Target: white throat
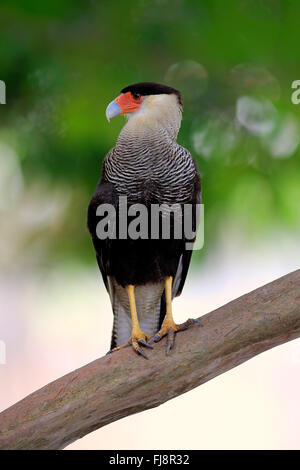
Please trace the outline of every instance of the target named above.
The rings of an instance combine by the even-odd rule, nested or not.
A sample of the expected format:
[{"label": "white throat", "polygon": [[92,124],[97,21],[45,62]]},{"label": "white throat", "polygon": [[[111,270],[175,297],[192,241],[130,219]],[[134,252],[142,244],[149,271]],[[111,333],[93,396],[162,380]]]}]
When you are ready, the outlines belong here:
[{"label": "white throat", "polygon": [[182,117],[182,111],[176,96],[172,94],[162,94],[158,95],[145,96],[138,112],[131,113],[126,116],[128,120],[121,132],[120,138],[122,134],[127,134],[144,135],[145,133],[162,131],[167,134],[172,140],[176,140],[180,126]]}]

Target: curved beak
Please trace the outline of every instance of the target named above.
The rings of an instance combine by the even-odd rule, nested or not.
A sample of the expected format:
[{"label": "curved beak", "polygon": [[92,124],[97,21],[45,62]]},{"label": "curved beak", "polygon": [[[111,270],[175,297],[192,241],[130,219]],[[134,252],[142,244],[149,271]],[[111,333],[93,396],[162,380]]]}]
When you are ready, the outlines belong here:
[{"label": "curved beak", "polygon": [[108,121],[112,118],[120,114],[124,114],[136,112],[140,107],[144,97],[140,96],[139,98],[134,98],[130,92],[126,93],[122,93],[109,104],[106,110],[106,116]]},{"label": "curved beak", "polygon": [[111,118],[115,117],[121,113],[121,108],[114,100],[107,106],[106,111],[106,117],[109,122]]}]

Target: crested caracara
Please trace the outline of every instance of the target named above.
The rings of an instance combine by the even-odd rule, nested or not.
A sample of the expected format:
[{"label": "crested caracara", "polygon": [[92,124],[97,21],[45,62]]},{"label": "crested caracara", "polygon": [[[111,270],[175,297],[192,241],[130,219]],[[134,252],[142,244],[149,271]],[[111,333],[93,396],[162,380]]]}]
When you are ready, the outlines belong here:
[{"label": "crested caracara", "polygon": [[[186,248],[186,237],[183,229],[180,235],[175,235],[175,223],[184,224],[184,205],[192,206],[192,221],[194,230],[197,224],[194,208],[200,204],[201,194],[201,181],[197,167],[189,151],[179,145],[176,141],[182,118],[182,99],[179,91],[166,85],[149,82],[144,82],[125,87],[119,96],[108,105],[106,112],[108,120],[120,114],[126,114],[127,120],[114,147],[109,151],[104,160],[101,177],[97,185],[88,208],[88,227],[94,246],[99,267],[112,304],[114,319],[110,353],[130,344],[138,354],[147,357],[141,346],[152,348],[151,343],[159,341],[163,336],[167,335],[167,355],[173,346],[176,332],[185,329],[196,320],[187,320],[183,325],[178,325],[174,322],[172,314],[172,299],[180,294],[183,288],[189,267],[192,251]],[[133,219],[134,212],[130,213],[130,208],[141,206],[149,210],[143,220],[143,237],[120,235],[121,216],[125,220],[126,231]],[[155,206],[164,208],[175,206],[176,210],[162,210],[159,214],[159,222],[163,225],[166,215],[169,215],[169,236],[164,236],[160,225],[154,236],[152,229],[154,225],[151,209]],[[97,226],[104,213],[98,207],[112,207],[115,211],[115,217],[107,220],[108,233],[115,235],[106,237],[98,233]],[[120,200],[126,197],[127,213],[122,215]]]}]

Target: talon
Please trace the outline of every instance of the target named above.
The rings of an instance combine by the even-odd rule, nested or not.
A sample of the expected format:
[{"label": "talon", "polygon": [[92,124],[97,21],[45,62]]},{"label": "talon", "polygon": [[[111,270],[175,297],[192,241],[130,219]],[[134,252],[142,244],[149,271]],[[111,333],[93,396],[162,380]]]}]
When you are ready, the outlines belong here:
[{"label": "talon", "polygon": [[141,337],[137,337],[136,335],[131,337],[128,342],[122,345],[108,351],[107,355],[119,350],[123,349],[127,347],[132,346],[133,350],[138,354],[142,356],[146,359],[148,359],[147,355],[144,352],[141,348],[140,349],[139,343],[144,346],[148,347],[149,349],[153,349],[153,347],[148,345],[148,344],[145,340],[150,336],[145,333],[142,332],[140,333]]},{"label": "talon", "polygon": [[132,344],[133,348],[135,351],[137,353],[144,357],[146,359],[148,359],[147,355],[144,352],[140,347],[138,343],[139,340],[137,338],[133,338],[132,340]]},{"label": "talon", "polygon": [[156,342],[160,340],[162,338],[158,335],[160,334],[155,334],[148,342],[147,344],[149,345],[153,343],[154,342]]},{"label": "talon", "polygon": [[200,320],[189,319],[183,323],[178,325],[173,321],[166,321],[163,323],[161,328],[157,334],[151,338],[148,344],[153,342],[153,341],[157,342],[161,340],[165,336],[167,336],[167,342],[166,355],[169,355],[170,350],[173,349],[175,342],[175,334],[180,331],[183,331],[189,328],[193,323],[200,323],[202,327],[203,325]]},{"label": "talon", "polygon": [[171,349],[173,348],[174,344],[174,339],[173,341],[169,341],[169,339],[167,343],[166,355],[168,356]]},{"label": "talon", "polygon": [[154,349],[153,348],[149,343],[148,341],[148,343],[143,340],[144,339],[139,339],[138,342],[144,346],[150,349]]},{"label": "talon", "polygon": [[182,331],[186,330],[190,326],[195,323],[197,323],[201,325],[199,326],[204,326],[201,320],[199,319],[189,319],[184,322],[184,323],[177,325],[178,329],[178,331]]},{"label": "talon", "polygon": [[144,358],[148,360],[148,357],[141,348],[138,348],[137,351],[137,353],[144,357]]},{"label": "talon", "polygon": [[168,331],[167,347],[166,354],[167,356],[172,348],[173,348],[175,339],[175,330],[172,328],[171,327]]},{"label": "talon", "polygon": [[172,345],[169,341],[167,344],[166,355],[168,356],[170,351],[173,347],[174,343]]}]

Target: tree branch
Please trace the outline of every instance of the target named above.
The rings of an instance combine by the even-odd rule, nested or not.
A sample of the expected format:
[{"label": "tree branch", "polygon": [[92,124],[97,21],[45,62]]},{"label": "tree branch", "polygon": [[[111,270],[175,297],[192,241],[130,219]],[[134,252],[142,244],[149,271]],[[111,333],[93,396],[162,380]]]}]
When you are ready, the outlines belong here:
[{"label": "tree branch", "polygon": [[137,356],[129,347],[123,350],[97,360],[49,384],[20,401],[0,414],[0,449],[61,449],[81,437],[105,425],[129,415],[158,406],[170,399],[186,392],[264,351],[300,336],[300,269],[265,286],[259,288],[202,317],[203,327],[196,325],[177,335],[175,348],[167,358],[165,354],[166,345],[164,340],[156,344],[153,351],[148,350],[149,361]]}]

